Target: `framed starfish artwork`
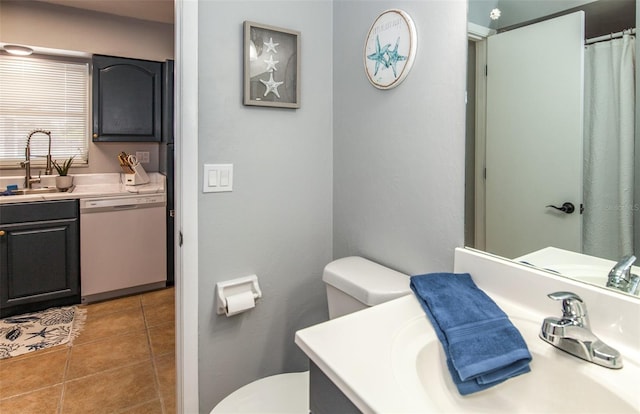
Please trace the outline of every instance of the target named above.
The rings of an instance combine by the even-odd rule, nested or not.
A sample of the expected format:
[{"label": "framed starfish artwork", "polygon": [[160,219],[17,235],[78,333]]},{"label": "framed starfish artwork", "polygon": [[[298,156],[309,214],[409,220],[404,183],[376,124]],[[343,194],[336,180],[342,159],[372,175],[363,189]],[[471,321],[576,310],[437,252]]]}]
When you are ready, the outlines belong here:
[{"label": "framed starfish artwork", "polygon": [[262,106],[288,108],[300,108],[300,32],[252,22],[244,21],[244,105]]},{"label": "framed starfish artwork", "polygon": [[390,89],[399,85],[407,76],[413,64],[417,48],[417,35],[414,23],[407,13],[398,9],[390,9],[381,13],[372,24],[367,35],[364,50],[364,64],[367,77],[372,85],[380,89]]}]

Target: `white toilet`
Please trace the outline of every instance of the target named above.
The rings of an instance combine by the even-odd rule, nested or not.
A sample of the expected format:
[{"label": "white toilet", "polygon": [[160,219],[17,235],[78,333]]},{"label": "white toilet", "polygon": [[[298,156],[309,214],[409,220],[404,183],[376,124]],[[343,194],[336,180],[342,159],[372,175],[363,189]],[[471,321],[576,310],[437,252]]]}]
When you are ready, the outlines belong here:
[{"label": "white toilet", "polygon": [[[326,285],[329,313],[331,319],[391,300],[411,293],[408,276],[363,258],[354,256],[335,260],[326,266],[323,273],[323,280]],[[251,413],[283,413],[309,414],[309,372],[276,374],[275,375],[257,380],[236,390],[220,402],[210,413],[214,414]]]}]

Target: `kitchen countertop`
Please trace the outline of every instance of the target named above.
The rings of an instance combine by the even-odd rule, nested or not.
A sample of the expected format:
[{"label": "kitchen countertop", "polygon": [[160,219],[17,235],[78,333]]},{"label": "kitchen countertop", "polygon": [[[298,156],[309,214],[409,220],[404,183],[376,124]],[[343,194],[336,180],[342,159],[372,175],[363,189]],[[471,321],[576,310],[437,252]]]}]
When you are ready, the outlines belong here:
[{"label": "kitchen countertop", "polygon": [[[148,174],[150,180],[148,184],[127,187],[124,183],[124,173],[74,174],[74,186],[72,191],[36,194],[20,195],[0,196],[0,204],[8,204],[37,201],[93,198],[98,198],[146,194],[165,193],[166,177],[159,173],[153,172]],[[12,177],[0,177],[0,191],[6,190],[7,185],[18,184],[21,190],[23,186],[24,176],[14,176]],[[55,176],[41,176],[42,182],[34,185],[34,188],[45,187],[55,187]]]}]

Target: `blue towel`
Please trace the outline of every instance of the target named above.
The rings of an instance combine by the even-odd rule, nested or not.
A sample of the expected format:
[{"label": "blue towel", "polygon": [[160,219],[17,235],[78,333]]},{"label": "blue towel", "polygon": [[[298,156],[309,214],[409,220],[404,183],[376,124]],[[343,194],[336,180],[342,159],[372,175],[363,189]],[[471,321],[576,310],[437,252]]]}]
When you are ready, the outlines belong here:
[{"label": "blue towel", "polygon": [[469,274],[434,273],[411,277],[410,285],[430,320],[444,349],[450,374],[461,395],[465,395],[483,390],[498,384],[510,378],[530,371],[531,355],[523,338],[504,313],[489,296],[476,286]]}]

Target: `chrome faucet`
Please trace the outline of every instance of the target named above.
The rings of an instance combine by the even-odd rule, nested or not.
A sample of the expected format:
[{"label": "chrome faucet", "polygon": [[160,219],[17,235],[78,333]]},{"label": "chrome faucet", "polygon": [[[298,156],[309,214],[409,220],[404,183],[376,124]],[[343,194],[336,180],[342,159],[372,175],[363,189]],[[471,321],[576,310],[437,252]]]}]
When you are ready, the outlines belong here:
[{"label": "chrome faucet", "polygon": [[636,259],[635,255],[630,255],[622,258],[612,269],[609,273],[606,286],[620,290],[624,292],[636,295],[638,294],[640,283],[640,276],[631,273],[631,268]]},{"label": "chrome faucet", "polygon": [[591,332],[589,322],[586,305],[579,296],[571,292],[556,292],[548,295],[549,299],[562,300],[562,309],[563,315],[561,319],[549,317],[543,321],[539,337],[543,340],[562,350],[587,361],[609,368],[618,369],[623,367],[622,357],[618,351],[607,345]]},{"label": "chrome faucet", "polygon": [[25,168],[25,180],[24,187],[31,189],[33,183],[40,183],[40,172],[38,178],[31,178],[31,153],[30,142],[33,135],[37,133],[42,133],[48,135],[48,152],[46,156],[46,162],[45,175],[52,175],[51,143],[51,132],[41,129],[37,129],[32,131],[28,134],[27,141],[25,149],[25,161],[20,163],[21,167]]}]

